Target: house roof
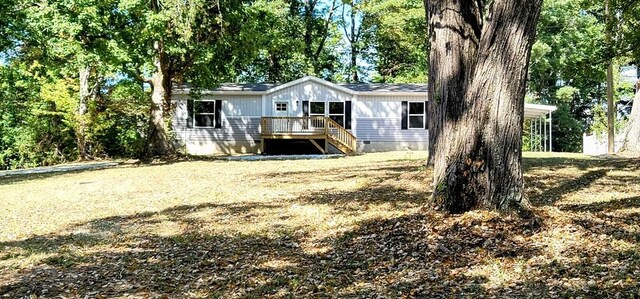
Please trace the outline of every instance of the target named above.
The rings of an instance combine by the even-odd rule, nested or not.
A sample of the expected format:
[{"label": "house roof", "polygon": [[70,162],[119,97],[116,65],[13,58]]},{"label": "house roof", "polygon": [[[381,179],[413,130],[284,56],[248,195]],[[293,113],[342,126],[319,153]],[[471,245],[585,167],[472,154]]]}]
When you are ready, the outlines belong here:
[{"label": "house roof", "polygon": [[[425,96],[428,91],[428,84],[389,84],[373,83],[337,84],[318,78],[311,76],[307,76],[290,82],[281,84],[267,83],[225,83],[216,88],[201,90],[206,94],[232,94],[239,95],[243,94],[256,95],[263,95],[275,92],[295,85],[301,83],[310,81],[330,87],[350,94],[373,95],[380,94],[385,95],[392,94],[412,96]],[[524,115],[526,119],[541,117],[556,110],[556,106],[525,103],[525,111]],[[175,85],[173,91],[177,94],[188,94],[191,88],[187,85]]]},{"label": "house roof", "polygon": [[337,84],[357,92],[428,92],[428,84],[387,84],[365,83],[354,83],[350,84]]},{"label": "house roof", "polygon": [[[311,81],[353,94],[397,93],[411,94],[414,93],[427,93],[427,84],[391,84],[365,83],[337,84],[330,82],[312,76],[308,76],[286,83],[224,83],[215,88],[202,90],[205,93],[222,93],[237,94],[241,93],[256,94],[261,94],[274,92],[306,81]],[[191,88],[187,85],[176,85],[173,90],[177,93],[189,93]]]},{"label": "house roof", "polygon": [[262,92],[267,91],[282,84],[266,83],[225,83],[216,88],[211,90],[218,91],[249,91]]}]

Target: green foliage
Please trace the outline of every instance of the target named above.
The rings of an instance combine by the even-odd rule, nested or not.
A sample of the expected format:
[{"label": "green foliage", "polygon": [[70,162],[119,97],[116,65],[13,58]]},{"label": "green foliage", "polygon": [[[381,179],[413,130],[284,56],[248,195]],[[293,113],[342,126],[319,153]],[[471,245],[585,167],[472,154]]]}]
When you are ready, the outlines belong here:
[{"label": "green foliage", "polygon": [[326,23],[326,19],[331,9],[331,4],[338,3],[312,1],[317,3],[312,7],[306,6],[304,1],[277,1],[257,0],[246,6],[243,21],[238,38],[237,56],[232,58],[235,68],[234,74],[238,81],[245,82],[287,82],[301,77],[305,75],[312,75],[328,79],[333,77],[339,65],[336,49],[340,40],[340,33],[335,22]]},{"label": "green foliage", "polygon": [[91,125],[92,129],[91,138],[96,141],[96,147],[93,152],[112,157],[133,157],[142,155],[144,151],[145,141],[145,131],[147,127],[148,119],[147,113],[149,109],[149,103],[146,95],[142,89],[141,85],[131,80],[119,82],[116,86],[112,87],[109,94],[101,101],[97,103],[90,109],[92,113]]},{"label": "green foliage", "polygon": [[0,119],[0,169],[26,167],[38,165],[48,165],[65,161],[69,159],[75,159],[75,150],[73,110],[76,102],[72,97],[74,91],[69,89],[69,85],[63,80],[51,82],[40,82],[32,79],[19,69],[15,69],[5,66],[0,73],[0,80],[1,94],[0,109],[3,113]]},{"label": "green foliage", "polygon": [[376,73],[372,81],[394,83],[423,83],[427,82],[426,76],[428,72],[428,53],[429,49],[427,27],[424,5],[423,0],[370,0],[365,7],[366,19],[363,25],[373,29],[373,34],[369,35],[365,41],[370,47],[366,57],[369,62],[375,66]]},{"label": "green foliage", "polygon": [[553,132],[552,139],[553,151],[558,152],[582,152],[582,140],[583,130],[581,122],[575,118],[571,112],[568,104],[563,103],[558,106],[558,110],[553,115],[553,121],[552,128]]},{"label": "green foliage", "polygon": [[[77,159],[76,142],[76,133],[78,122],[76,113],[78,92],[76,83],[72,80],[61,79],[53,81],[37,80],[18,66],[0,66],[0,112],[0,156],[0,169],[9,169],[49,165]],[[130,157],[139,155],[142,151],[145,141],[144,133],[147,127],[148,97],[143,91],[141,85],[125,80],[107,88],[108,92],[102,95],[89,109],[88,122],[90,128],[88,135],[92,141],[91,156]]]}]

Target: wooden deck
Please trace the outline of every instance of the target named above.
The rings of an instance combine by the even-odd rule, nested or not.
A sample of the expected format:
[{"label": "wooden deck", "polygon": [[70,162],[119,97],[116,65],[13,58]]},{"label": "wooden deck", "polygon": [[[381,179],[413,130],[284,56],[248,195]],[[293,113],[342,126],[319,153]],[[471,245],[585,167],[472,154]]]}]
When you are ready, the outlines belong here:
[{"label": "wooden deck", "polygon": [[[265,139],[304,139],[308,140],[323,153],[327,153],[329,144],[346,154],[350,154],[356,152],[356,137],[343,127],[329,117],[319,116],[313,116],[309,117],[262,117],[261,122],[261,135],[263,147]],[[325,140],[324,147],[316,142],[317,138]]]}]

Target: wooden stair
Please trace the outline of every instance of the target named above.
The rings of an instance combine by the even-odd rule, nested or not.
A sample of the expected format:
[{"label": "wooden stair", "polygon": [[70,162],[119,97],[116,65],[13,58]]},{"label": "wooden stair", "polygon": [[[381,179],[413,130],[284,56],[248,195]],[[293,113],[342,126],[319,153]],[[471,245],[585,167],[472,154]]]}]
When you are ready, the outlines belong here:
[{"label": "wooden stair", "polygon": [[[342,126],[329,117],[319,116],[312,116],[310,117],[262,117],[261,122],[261,133],[263,146],[265,139],[308,139],[317,148],[323,153],[327,153],[329,145],[331,145],[343,153],[348,154],[352,154],[356,152],[357,142],[357,138]],[[324,149],[315,139],[325,139],[325,144]]]}]

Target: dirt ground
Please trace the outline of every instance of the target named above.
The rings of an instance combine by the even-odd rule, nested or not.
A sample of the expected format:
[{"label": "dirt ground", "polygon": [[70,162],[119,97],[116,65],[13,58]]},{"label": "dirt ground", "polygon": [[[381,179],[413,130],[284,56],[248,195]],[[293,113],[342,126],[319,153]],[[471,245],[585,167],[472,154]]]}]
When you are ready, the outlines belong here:
[{"label": "dirt ground", "polygon": [[0,178],[0,297],[88,298],[283,298],[296,297],[381,298],[417,297],[426,298],[477,297],[520,298],[561,297],[631,298],[640,296],[640,161],[628,159],[596,159],[580,155],[526,154],[526,194],[535,207],[535,213],[542,221],[541,228],[523,220],[507,218],[491,212],[474,212],[449,216],[423,209],[431,191],[431,172],[424,164],[425,152],[395,152],[322,160],[232,162],[226,161],[176,161],[143,165],[125,165],[109,169]]}]

